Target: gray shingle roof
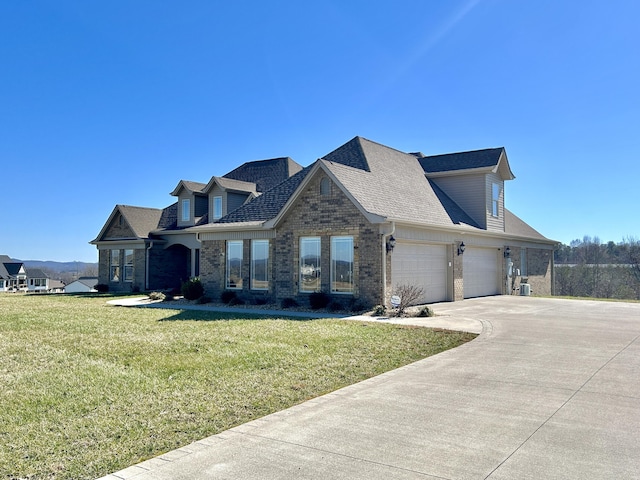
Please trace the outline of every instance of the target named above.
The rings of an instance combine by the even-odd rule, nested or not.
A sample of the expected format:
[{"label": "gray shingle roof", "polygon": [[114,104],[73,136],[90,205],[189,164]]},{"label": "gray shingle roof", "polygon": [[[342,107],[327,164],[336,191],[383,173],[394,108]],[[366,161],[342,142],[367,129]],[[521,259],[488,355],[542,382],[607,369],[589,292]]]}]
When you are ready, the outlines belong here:
[{"label": "gray shingle roof", "polygon": [[439,155],[422,157],[418,160],[425,172],[430,173],[459,170],[473,169],[487,167],[496,167],[504,150],[504,147],[495,148]]},{"label": "gray shingle roof", "polygon": [[230,190],[255,194],[257,194],[257,187],[256,183],[222,177],[219,177],[213,176],[207,187],[211,186],[214,181],[222,188],[226,190]]},{"label": "gray shingle roof", "polygon": [[164,212],[164,210],[152,208],[130,206],[126,205],[118,205],[119,210],[133,231],[137,238],[149,238],[149,232],[157,229]]},{"label": "gray shingle roof", "polygon": [[26,268],[28,278],[36,278],[40,279],[45,278],[49,278],[49,276],[42,270],[38,268],[28,268],[27,270]]},{"label": "gray shingle roof", "polygon": [[256,190],[259,192],[265,192],[276,186],[302,170],[303,167],[289,157],[282,157],[273,159],[248,162],[224,175],[225,178],[239,180],[256,184]]},{"label": "gray shingle roof", "polygon": [[505,215],[505,233],[510,235],[542,240],[550,240],[541,234],[506,208],[504,209]]},{"label": "gray shingle roof", "polygon": [[218,220],[217,223],[256,222],[269,220],[277,215],[304,179],[312,167],[310,166],[303,169],[294,175],[278,185],[263,193],[258,197]]},{"label": "gray shingle roof", "polygon": [[[478,226],[458,205],[426,178],[425,174],[414,156],[357,136],[345,145],[345,151],[338,149],[322,159],[328,169],[336,178],[353,196],[358,203],[368,212],[391,220],[421,223],[427,225],[448,226],[464,224],[474,227]],[[354,163],[348,160],[350,153],[358,160]],[[354,167],[347,164],[357,164],[368,169]]]}]

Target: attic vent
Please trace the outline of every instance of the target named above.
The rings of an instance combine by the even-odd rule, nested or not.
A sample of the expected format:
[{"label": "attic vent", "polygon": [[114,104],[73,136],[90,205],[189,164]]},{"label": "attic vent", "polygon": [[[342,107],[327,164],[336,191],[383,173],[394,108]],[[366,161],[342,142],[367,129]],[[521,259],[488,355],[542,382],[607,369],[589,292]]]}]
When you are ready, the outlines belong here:
[{"label": "attic vent", "polygon": [[331,183],[329,179],[325,177],[321,179],[320,186],[320,194],[323,196],[327,196],[331,195]]}]

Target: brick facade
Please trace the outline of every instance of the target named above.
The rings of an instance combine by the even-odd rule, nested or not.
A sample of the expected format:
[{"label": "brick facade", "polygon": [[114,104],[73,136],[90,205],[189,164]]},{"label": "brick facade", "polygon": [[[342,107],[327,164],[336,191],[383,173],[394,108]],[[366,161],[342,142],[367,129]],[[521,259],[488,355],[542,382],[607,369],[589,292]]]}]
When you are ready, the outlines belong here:
[{"label": "brick facade", "polygon": [[[510,247],[510,257],[513,263],[513,272],[510,286],[504,290],[504,294],[520,294],[520,286],[523,282],[529,284],[531,289],[531,295],[545,296],[552,295],[552,264],[553,250],[549,249]],[[507,274],[505,270],[504,278]],[[522,257],[526,254],[526,258]]]},{"label": "brick facade", "polygon": [[[352,236],[354,241],[353,260],[353,283],[354,289],[352,294],[332,294],[333,300],[344,303],[356,301],[369,305],[382,303],[382,239],[377,226],[371,224],[336,185],[332,185],[329,194],[320,195],[320,181],[323,175],[318,173],[317,178],[312,178],[276,229],[276,238],[270,240],[269,276],[269,291],[255,291],[250,289],[251,240],[243,239],[242,289],[237,292],[243,297],[263,296],[276,301],[292,297],[301,304],[306,306],[310,293],[300,293],[299,276],[300,238],[308,236],[321,237],[321,291],[330,293],[331,251],[331,236]],[[226,241],[222,240],[202,241],[201,254],[200,277],[207,295],[217,299],[225,289],[226,251]]]}]

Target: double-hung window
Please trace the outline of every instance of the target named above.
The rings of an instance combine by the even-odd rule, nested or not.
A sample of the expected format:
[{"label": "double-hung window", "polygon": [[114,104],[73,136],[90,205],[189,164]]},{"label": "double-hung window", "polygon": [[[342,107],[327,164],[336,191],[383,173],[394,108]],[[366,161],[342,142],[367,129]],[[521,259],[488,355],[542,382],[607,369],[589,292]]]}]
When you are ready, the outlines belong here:
[{"label": "double-hung window", "polygon": [[300,254],[299,258],[300,262],[300,271],[299,290],[302,292],[317,292],[321,290],[321,241],[320,237],[300,237]]},{"label": "double-hung window", "polygon": [[336,236],[331,238],[331,293],[353,293],[354,280],[353,275],[354,257],[353,236]]},{"label": "double-hung window", "polygon": [[125,249],[124,252],[124,282],[132,282],[134,278],[134,249]]},{"label": "double-hung window", "polygon": [[269,286],[268,278],[269,240],[252,240],[251,265],[251,289],[256,290],[268,290]]},{"label": "double-hung window", "polygon": [[238,241],[227,241],[227,248],[226,273],[226,288],[231,289],[242,289],[243,284],[242,277],[243,249],[243,240]]},{"label": "double-hung window", "polygon": [[500,189],[500,185],[497,183],[493,183],[492,186],[492,216],[495,217],[499,217],[499,209]]},{"label": "double-hung window", "polygon": [[185,222],[190,220],[190,212],[191,214],[190,205],[190,199],[183,199],[181,203],[182,207],[181,215],[181,219],[184,223]]},{"label": "double-hung window", "polygon": [[216,220],[221,218],[222,216],[222,196],[214,196],[213,201],[213,219]]},{"label": "double-hung window", "polygon": [[120,250],[114,250],[110,250],[110,281],[115,282],[120,282]]}]

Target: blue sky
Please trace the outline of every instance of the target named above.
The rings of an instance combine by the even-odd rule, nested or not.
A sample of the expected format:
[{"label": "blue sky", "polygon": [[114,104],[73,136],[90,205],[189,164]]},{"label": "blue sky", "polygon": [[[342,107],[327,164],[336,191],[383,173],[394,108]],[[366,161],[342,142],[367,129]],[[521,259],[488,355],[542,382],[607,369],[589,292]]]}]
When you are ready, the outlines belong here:
[{"label": "blue sky", "polygon": [[0,209],[0,253],[21,259],[97,261],[97,250],[87,242],[96,237],[116,203],[161,208],[175,201],[169,194],[181,179],[206,182],[214,175],[222,175],[246,161],[288,156],[305,166],[358,135],[398,149],[435,154],[504,146],[516,179],[506,185],[507,207],[549,238],[565,243],[588,235],[618,242],[627,236],[640,236],[638,193],[640,138],[640,2],[616,0],[600,1],[428,0],[292,2],[116,0],[104,2],[34,0],[0,2],[0,172],[4,203]]}]

